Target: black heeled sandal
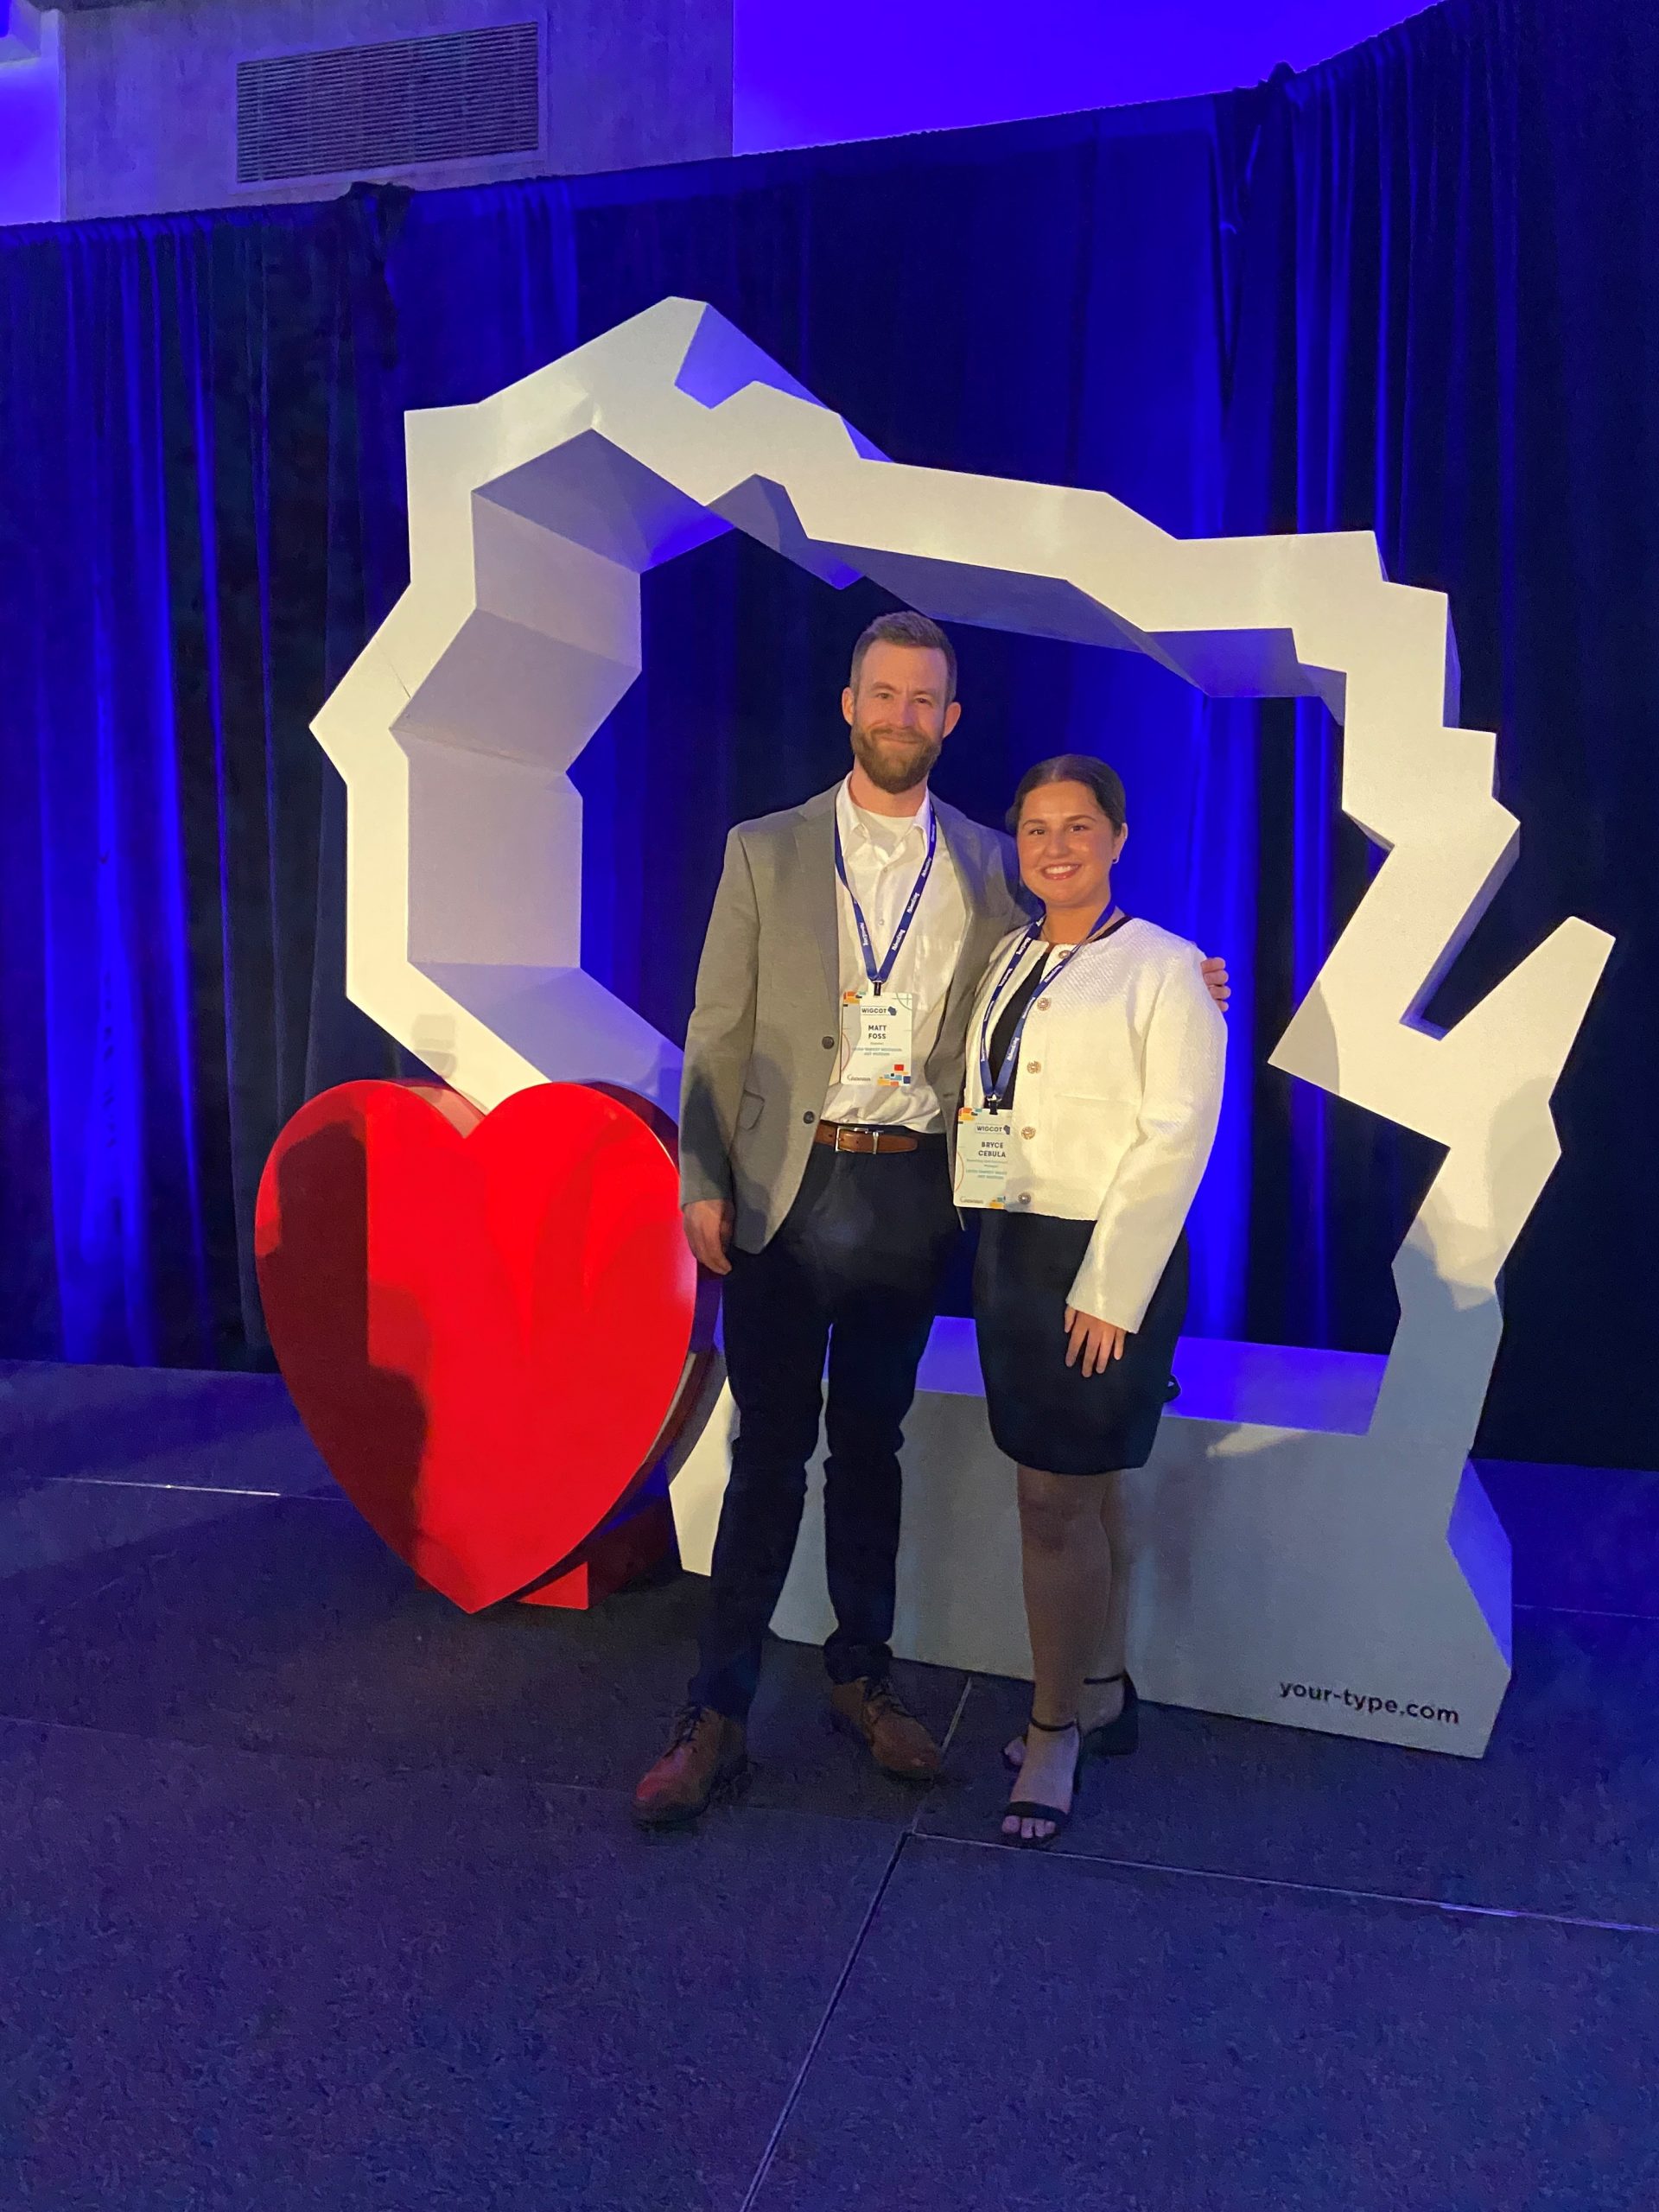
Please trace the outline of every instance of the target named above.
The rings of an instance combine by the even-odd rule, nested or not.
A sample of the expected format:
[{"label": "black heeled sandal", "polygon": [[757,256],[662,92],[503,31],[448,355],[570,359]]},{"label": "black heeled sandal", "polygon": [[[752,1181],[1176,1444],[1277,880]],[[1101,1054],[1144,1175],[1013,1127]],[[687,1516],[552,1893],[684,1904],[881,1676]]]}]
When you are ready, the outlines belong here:
[{"label": "black heeled sandal", "polygon": [[1033,1716],[1027,1726],[1046,1733],[1062,1734],[1076,1729],[1078,1732],[1078,1745],[1073,1774],[1071,1808],[1064,1809],[1034,1801],[1015,1800],[1004,1806],[1000,1820],[1004,1822],[1009,1819],[1040,1821],[1051,1824],[1051,1833],[1045,1836],[1025,1837],[1009,1834],[1000,1825],[999,1834],[1004,1842],[1019,1848],[1048,1848],[1070,1825],[1081,1782],[1084,1757],[1080,1724],[1075,1719],[1065,1724],[1044,1724]]},{"label": "black heeled sandal", "polygon": [[[1084,1688],[1103,1687],[1121,1681],[1124,1686],[1124,1701],[1118,1715],[1086,1731],[1081,1739],[1085,1755],[1104,1758],[1127,1756],[1138,1749],[1139,1698],[1133,1680],[1126,1669],[1108,1677],[1085,1679]],[[1010,1748],[1005,1746],[1001,1757],[1006,1769],[1013,1774],[1020,1770],[1021,1762],[1010,1756]]]},{"label": "black heeled sandal", "polygon": [[1100,1687],[1121,1681],[1124,1687],[1123,1702],[1118,1715],[1090,1729],[1084,1737],[1084,1750],[1095,1757],[1120,1757],[1133,1753],[1138,1748],[1139,1698],[1132,1678],[1126,1669],[1110,1677],[1088,1679],[1084,1687]]}]

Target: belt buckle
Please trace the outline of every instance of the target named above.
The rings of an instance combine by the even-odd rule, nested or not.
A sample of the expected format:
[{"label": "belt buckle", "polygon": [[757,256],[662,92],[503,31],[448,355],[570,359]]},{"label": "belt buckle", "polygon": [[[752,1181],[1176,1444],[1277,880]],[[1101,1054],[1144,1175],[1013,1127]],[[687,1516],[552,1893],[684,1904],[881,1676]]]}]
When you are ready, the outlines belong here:
[{"label": "belt buckle", "polygon": [[834,1133],[833,1148],[837,1154],[841,1154],[843,1148],[842,1141],[846,1130],[846,1125],[837,1123],[835,1127]]}]

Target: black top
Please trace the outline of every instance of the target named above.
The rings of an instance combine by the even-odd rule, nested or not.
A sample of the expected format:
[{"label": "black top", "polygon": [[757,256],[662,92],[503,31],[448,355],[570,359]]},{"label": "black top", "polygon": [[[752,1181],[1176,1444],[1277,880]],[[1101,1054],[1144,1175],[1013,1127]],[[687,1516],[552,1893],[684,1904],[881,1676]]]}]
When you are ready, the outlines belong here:
[{"label": "black top", "polygon": [[[1009,995],[995,1026],[988,1051],[993,1081],[1000,1071],[1021,1013],[1036,995],[1046,973],[1054,948],[1044,944],[1041,957]],[[1017,1090],[1018,1065],[1012,1073],[1007,1095],[999,1102],[1004,1109],[1011,1107]]]},{"label": "black top", "polygon": [[[988,1056],[994,1082],[1000,1071],[1022,1012],[1036,995],[1048,973],[1054,952],[1058,951],[1066,957],[1076,947],[1058,947],[1044,944],[1040,958],[1014,989],[1000,1013],[991,1036]],[[1119,912],[1109,924],[1086,942],[1097,942],[1116,932],[1131,917]],[[1018,1065],[1011,1072],[1007,1094],[998,1102],[1004,1110],[1010,1109],[1017,1092]]]}]

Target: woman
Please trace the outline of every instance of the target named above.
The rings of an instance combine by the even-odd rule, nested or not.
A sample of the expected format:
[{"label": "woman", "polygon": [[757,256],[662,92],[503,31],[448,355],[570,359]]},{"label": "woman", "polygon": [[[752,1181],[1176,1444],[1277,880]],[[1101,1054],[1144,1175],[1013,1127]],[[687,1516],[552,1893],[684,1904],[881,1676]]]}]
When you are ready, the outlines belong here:
[{"label": "woman", "polygon": [[1222,1090],[1225,1022],[1205,985],[1197,947],[1115,906],[1110,878],[1128,838],[1123,787],[1112,769],[1088,756],[1068,754],[1040,763],[1021,780],[1009,817],[1024,884],[1042,905],[1042,918],[999,947],[982,984],[970,1027],[966,1100],[957,1133],[957,1203],[985,1208],[974,1287],[977,1331],[992,1434],[1017,1466],[1024,1585],[1035,1677],[1030,1726],[1004,1756],[1019,1774],[1001,1834],[1025,1847],[1050,1844],[1069,1821],[1084,1752],[1133,1750],[1137,1720],[1134,1685],[1122,1669],[1122,1604],[1114,1616],[1110,1529],[1116,1475],[1147,1461],[1166,1400],[1188,1290],[1184,1222],[1213,1144]]}]

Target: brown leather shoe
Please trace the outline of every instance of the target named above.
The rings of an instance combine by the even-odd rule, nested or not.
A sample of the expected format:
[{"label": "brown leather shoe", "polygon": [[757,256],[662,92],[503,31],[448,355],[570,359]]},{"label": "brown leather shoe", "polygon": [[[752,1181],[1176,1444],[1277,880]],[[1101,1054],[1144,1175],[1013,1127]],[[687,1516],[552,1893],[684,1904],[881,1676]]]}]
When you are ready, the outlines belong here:
[{"label": "brown leather shoe", "polygon": [[696,1820],[716,1797],[734,1793],[749,1779],[745,1726],[708,1708],[690,1706],[679,1713],[666,1751],[641,1779],[632,1798],[632,1817],[639,1826],[654,1828],[685,1824]]},{"label": "brown leather shoe", "polygon": [[943,1764],[943,1754],[921,1722],[909,1711],[887,1680],[866,1677],[850,1683],[832,1685],[830,1694],[832,1712],[837,1726],[864,1738],[878,1767],[887,1775],[904,1781],[927,1783],[938,1778]]}]

